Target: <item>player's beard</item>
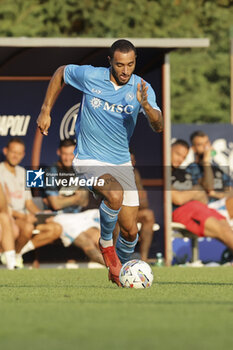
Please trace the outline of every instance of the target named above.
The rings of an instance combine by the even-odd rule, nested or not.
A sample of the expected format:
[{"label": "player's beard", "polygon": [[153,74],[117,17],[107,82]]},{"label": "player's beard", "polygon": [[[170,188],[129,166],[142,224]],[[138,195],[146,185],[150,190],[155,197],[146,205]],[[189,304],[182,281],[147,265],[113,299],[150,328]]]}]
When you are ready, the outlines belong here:
[{"label": "player's beard", "polygon": [[119,80],[116,72],[113,67],[112,65],[111,68],[111,72],[118,86],[119,85],[121,86],[127,84],[130,79],[130,78],[132,74],[130,75],[127,81],[123,82]]}]

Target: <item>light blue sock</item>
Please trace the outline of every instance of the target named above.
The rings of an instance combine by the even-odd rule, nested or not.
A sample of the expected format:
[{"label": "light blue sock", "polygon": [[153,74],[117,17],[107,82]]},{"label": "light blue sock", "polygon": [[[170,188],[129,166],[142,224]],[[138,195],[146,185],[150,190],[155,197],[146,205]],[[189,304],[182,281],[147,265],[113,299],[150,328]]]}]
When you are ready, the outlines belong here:
[{"label": "light blue sock", "polygon": [[114,210],[110,208],[102,201],[99,209],[100,211],[100,215],[101,233],[101,237],[102,239],[107,241],[112,239],[113,237],[113,231],[115,227],[118,218],[118,214],[120,210]]},{"label": "light blue sock", "polygon": [[138,240],[138,235],[137,233],[136,239],[132,242],[125,240],[126,239],[122,237],[121,233],[120,233],[117,240],[116,247],[116,251],[119,258],[122,264],[123,264],[130,260],[132,253],[133,253]]}]

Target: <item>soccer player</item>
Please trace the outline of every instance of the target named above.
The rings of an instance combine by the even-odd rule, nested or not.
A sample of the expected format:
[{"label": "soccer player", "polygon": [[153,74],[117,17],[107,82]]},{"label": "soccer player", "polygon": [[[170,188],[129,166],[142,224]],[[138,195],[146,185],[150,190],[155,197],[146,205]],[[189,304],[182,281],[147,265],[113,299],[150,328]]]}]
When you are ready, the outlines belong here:
[{"label": "soccer player", "polygon": [[172,173],[172,197],[173,211],[172,218],[174,222],[178,222],[186,226],[186,228],[194,234],[200,237],[209,237],[217,239],[221,241],[233,251],[233,231],[225,217],[214,209],[208,208],[207,203],[208,198],[203,188],[199,185],[193,183],[191,175],[187,171],[186,169],[180,167],[188,153],[189,147],[186,141],[178,139],[172,145],[171,153]]},{"label": "soccer player", "polygon": [[[80,210],[88,204],[88,191],[82,190],[82,191],[74,186],[72,187],[64,187],[60,184],[45,188],[45,195],[44,202],[47,204],[48,208],[54,211],[58,211],[60,213],[75,213],[80,212]],[[56,179],[66,179],[74,173],[72,166],[72,162],[74,157],[75,141],[72,139],[66,139],[61,141],[58,149],[57,154],[59,158],[58,162],[54,165],[45,170],[52,174],[58,174]]]},{"label": "soccer player", "polygon": [[19,229],[19,235],[15,242],[16,258],[16,264],[19,269],[24,266],[19,252],[32,236],[32,232],[34,228],[34,223],[36,220],[35,214],[40,212],[40,209],[34,204],[30,190],[29,191],[25,190],[25,186],[26,172],[24,168],[19,165],[24,157],[25,153],[25,146],[23,140],[17,137],[12,137],[3,149],[3,153],[5,157],[4,161],[0,163],[0,179],[12,210],[12,216],[15,220],[15,222]]},{"label": "soccer player", "polygon": [[16,265],[15,256],[15,246],[14,241],[15,239],[14,234],[15,229],[13,221],[9,212],[7,201],[4,193],[3,190],[1,183],[0,184],[0,256],[3,251],[5,257],[6,265],[9,270],[13,270],[14,269]]},{"label": "soccer player", "polygon": [[67,247],[73,244],[84,251],[84,253],[88,256],[90,260],[104,265],[103,258],[98,247],[98,241],[100,237],[100,221],[98,208],[78,213],[62,213],[50,218],[46,219],[46,223],[37,225],[36,229],[41,232],[33,237],[30,245],[25,245],[21,252],[22,255],[30,251],[48,244],[53,243],[56,239],[60,238],[64,246]]},{"label": "soccer player", "polygon": [[148,257],[150,248],[153,238],[154,233],[153,231],[153,227],[155,223],[155,219],[154,212],[149,207],[149,202],[147,193],[143,186],[141,176],[138,169],[136,167],[135,169],[136,161],[135,155],[131,149],[130,151],[131,155],[131,161],[134,168],[135,180],[139,195],[139,207],[137,221],[139,223],[141,223],[140,235],[139,239],[140,243],[140,258],[144,261],[148,261]]},{"label": "soccer player", "polygon": [[[109,269],[109,279],[120,286],[119,275],[121,264],[129,260],[133,252],[138,239],[137,226],[136,221],[139,202],[129,150],[129,142],[135,126],[138,114],[141,110],[147,117],[153,130],[159,132],[163,131],[163,121],[161,112],[156,102],[155,93],[149,84],[133,73],[136,65],[136,50],[133,44],[126,40],[118,40],[111,45],[109,58],[110,68],[88,66],[69,65],[59,67],[50,81],[37,123],[42,134],[47,135],[51,120],[50,113],[56,98],[63,86],[64,82],[83,92],[83,97],[76,124],[76,134],[77,144],[73,164],[77,172],[88,179],[93,176],[103,180],[104,184],[99,182],[90,188],[104,197],[100,207],[100,215],[101,229],[100,248],[106,265]],[[113,243],[113,232],[118,219],[120,230],[116,245],[117,255]]]},{"label": "soccer player", "polygon": [[201,184],[206,191],[208,195],[208,201],[213,202],[219,199],[221,199],[227,196],[232,188],[232,181],[230,177],[222,171],[222,170],[214,161],[211,156],[213,149],[207,134],[200,130],[191,133],[190,139],[195,156],[195,161],[188,166],[187,170],[192,176],[193,182],[196,184]]},{"label": "soccer player", "polygon": [[213,149],[210,142],[208,135],[199,129],[191,134],[190,139],[192,144],[192,148],[195,154],[195,162],[191,163],[187,168],[187,172],[191,174],[193,185],[201,184],[206,192],[208,199],[208,207],[217,210],[221,214],[226,217],[228,221],[231,226],[233,225],[233,198],[232,187],[233,183],[231,178],[215,163],[211,156],[211,152]]}]

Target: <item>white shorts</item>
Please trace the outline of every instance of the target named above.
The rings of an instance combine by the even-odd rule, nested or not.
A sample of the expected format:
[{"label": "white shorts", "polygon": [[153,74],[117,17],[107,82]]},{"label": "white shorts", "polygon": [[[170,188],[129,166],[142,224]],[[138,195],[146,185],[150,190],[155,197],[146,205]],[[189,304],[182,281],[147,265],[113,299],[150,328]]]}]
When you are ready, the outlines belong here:
[{"label": "white shorts", "polygon": [[226,197],[223,198],[218,200],[217,200],[208,204],[208,207],[212,209],[214,209],[218,212],[225,217],[228,222],[230,226],[233,226],[233,219],[230,218],[228,211],[226,207]]},{"label": "white shorts", "polygon": [[58,223],[63,227],[62,233],[60,237],[64,246],[67,247],[72,244],[75,239],[83,232],[90,228],[94,227],[100,230],[100,226],[99,209],[92,209],[81,213],[67,213],[59,214],[54,217],[54,222]]},{"label": "white shorts", "polygon": [[72,165],[76,173],[79,177],[83,177],[86,179],[90,179],[91,177],[98,178],[105,174],[109,174],[113,176],[121,185],[124,191],[123,198],[123,205],[128,206],[139,206],[139,198],[137,188],[136,186],[134,173],[132,163],[130,162],[118,165],[113,164],[99,161],[98,160],[90,159],[85,160],[79,159],[76,156],[73,161]]}]

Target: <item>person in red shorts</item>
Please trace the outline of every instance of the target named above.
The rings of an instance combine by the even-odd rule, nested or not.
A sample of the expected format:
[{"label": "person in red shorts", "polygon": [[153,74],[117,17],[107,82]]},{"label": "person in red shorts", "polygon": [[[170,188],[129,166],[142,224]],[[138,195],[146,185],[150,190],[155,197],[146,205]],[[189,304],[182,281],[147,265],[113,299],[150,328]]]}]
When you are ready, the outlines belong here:
[{"label": "person in red shorts", "polygon": [[215,210],[210,208],[206,205],[208,201],[206,193],[201,187],[200,185],[193,186],[191,175],[183,168],[181,166],[189,151],[189,146],[187,142],[183,140],[178,140],[172,144],[171,153],[172,175],[172,197],[173,211],[172,218],[174,222],[178,222],[186,226],[188,230],[200,237],[204,236],[214,238],[220,240],[232,250],[233,250],[233,231],[224,216],[223,216]]}]

